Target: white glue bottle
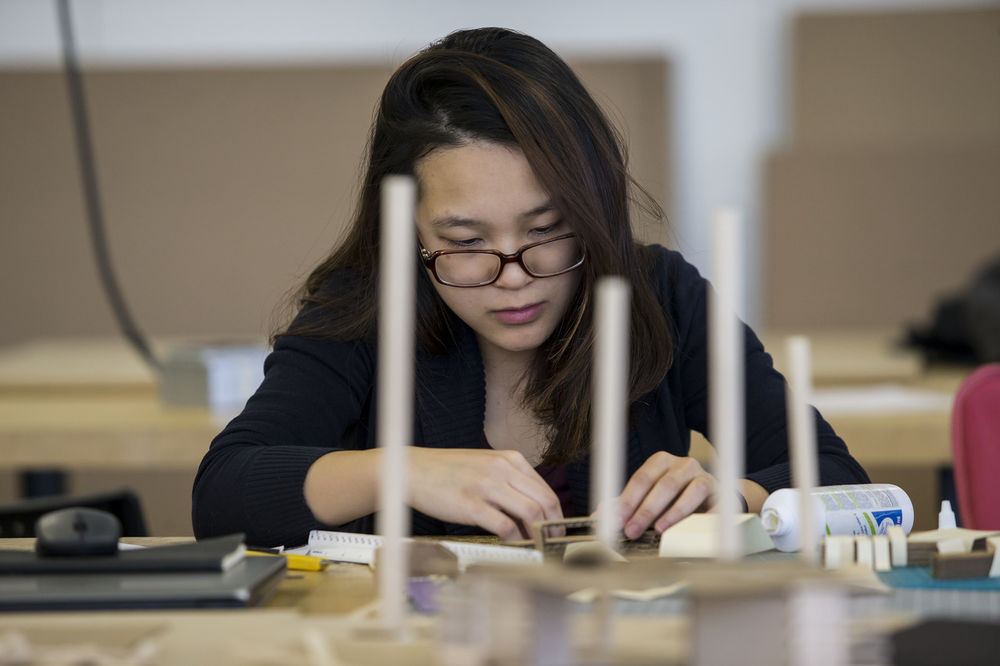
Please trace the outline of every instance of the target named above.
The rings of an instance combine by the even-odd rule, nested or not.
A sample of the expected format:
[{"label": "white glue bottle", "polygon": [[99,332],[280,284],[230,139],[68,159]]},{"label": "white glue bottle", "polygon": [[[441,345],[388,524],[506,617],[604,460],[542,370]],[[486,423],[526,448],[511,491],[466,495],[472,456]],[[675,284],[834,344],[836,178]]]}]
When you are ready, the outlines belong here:
[{"label": "white glue bottle", "polygon": [[[855,485],[823,486],[814,488],[812,492],[816,531],[812,537],[817,543],[826,535],[856,535],[865,536],[884,535],[889,526],[899,525],[908,535],[912,528],[914,517],[912,502],[902,489],[892,484],[859,484]],[[799,498],[797,489],[786,488],[777,490],[767,498],[761,511],[761,520],[777,549],[787,552],[800,550],[802,541]]]}]

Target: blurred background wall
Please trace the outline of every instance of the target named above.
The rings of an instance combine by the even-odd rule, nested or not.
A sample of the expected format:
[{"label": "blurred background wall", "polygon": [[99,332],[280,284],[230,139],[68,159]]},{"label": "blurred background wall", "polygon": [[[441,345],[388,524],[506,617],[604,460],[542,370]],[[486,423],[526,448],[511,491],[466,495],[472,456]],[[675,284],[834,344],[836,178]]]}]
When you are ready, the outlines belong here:
[{"label": "blurred background wall", "polygon": [[[996,204],[984,179],[996,173],[996,146],[1000,135],[997,4],[952,1],[664,0],[641,2],[382,2],[94,1],[72,3],[79,50],[84,65],[113,258],[140,322],[153,335],[263,336],[275,325],[275,307],[337,238],[351,207],[356,173],[372,104],[391,67],[427,43],[459,27],[502,24],[537,36],[573,62],[630,138],[637,175],[666,208],[670,229],[640,228],[642,236],[674,245],[708,274],[708,221],[718,205],[739,206],[748,220],[746,317],[755,324],[776,326],[893,324],[924,314],[935,293],[958,287],[989,248],[998,246],[996,217],[981,216],[976,243],[960,243],[964,227],[947,229],[958,216]],[[91,267],[72,150],[53,4],[34,0],[0,0],[0,292],[4,305],[0,344],[49,335],[111,334],[115,330]],[[916,223],[953,242],[943,257],[894,260],[885,254],[894,241],[908,239]],[[910,196],[941,180],[938,171],[955,181],[933,214],[912,215],[935,206]],[[919,268],[920,288],[897,303],[898,273]],[[835,253],[866,268],[857,277],[817,260]],[[881,280],[862,302],[851,301],[856,284]],[[901,163],[913,173],[884,180],[891,163]],[[886,228],[874,228],[860,215],[885,220]]]},{"label": "blurred background wall", "polygon": [[[654,0],[615,3],[561,0],[485,3],[451,0],[356,2],[232,0],[74,0],[72,6],[86,89],[112,259],[139,325],[152,337],[264,338],[285,320],[288,295],[337,241],[351,212],[362,153],[374,102],[391,70],[422,46],[458,28],[500,24],[535,35],[569,60],[626,136],[637,180],[663,204],[669,221],[663,228],[638,219],[638,235],[679,249],[709,277],[709,222],[716,206],[735,205],[747,219],[745,318],[763,330],[888,328],[901,334],[906,323],[928,318],[937,297],[963,287],[983,260],[1000,252],[1000,2],[947,0]],[[43,338],[114,337],[116,327],[97,280],[85,224],[53,3],[43,0],[0,0],[0,347]],[[72,472],[68,490],[85,493],[125,483],[142,488],[153,534],[187,534],[192,468],[105,470],[100,465]],[[17,496],[13,472],[0,470],[0,501]],[[208,448],[208,430],[194,438]]]}]

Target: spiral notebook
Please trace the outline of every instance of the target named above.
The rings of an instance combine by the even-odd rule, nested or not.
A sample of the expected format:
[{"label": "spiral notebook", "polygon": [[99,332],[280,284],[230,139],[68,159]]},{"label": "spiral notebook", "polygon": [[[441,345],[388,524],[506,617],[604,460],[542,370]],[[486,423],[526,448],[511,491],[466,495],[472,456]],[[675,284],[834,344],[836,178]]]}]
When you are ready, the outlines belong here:
[{"label": "spiral notebook", "polygon": [[[382,537],[377,535],[316,530],[312,530],[309,536],[309,554],[338,562],[347,562],[371,565],[374,561],[375,550],[382,545]],[[449,541],[438,542],[457,556],[459,568],[463,570],[472,564],[541,564],[543,560],[542,552],[531,549],[516,547]]]}]

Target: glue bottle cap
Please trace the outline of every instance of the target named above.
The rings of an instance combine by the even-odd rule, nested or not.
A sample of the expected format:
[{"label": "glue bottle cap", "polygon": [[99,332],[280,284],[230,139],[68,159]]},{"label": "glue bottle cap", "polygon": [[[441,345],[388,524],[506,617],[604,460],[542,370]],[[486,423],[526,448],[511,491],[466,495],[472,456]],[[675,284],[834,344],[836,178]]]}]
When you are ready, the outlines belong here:
[{"label": "glue bottle cap", "polygon": [[769,535],[781,535],[789,531],[789,526],[783,521],[779,512],[771,508],[765,508],[761,513],[761,520],[763,526]]},{"label": "glue bottle cap", "polygon": [[950,529],[956,527],[956,517],[953,511],[949,500],[942,500],[941,507],[938,518],[938,529]]}]

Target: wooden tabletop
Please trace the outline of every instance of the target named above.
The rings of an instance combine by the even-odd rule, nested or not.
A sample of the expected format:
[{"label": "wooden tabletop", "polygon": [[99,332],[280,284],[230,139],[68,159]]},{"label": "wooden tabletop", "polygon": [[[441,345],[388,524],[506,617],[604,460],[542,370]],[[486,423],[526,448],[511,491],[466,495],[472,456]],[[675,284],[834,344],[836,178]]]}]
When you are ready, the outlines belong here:
[{"label": "wooden tabletop", "polygon": [[203,408],[165,407],[152,392],[132,395],[99,393],[81,395],[25,396],[0,394],[0,464],[9,468],[47,466],[116,468],[131,467],[162,469],[190,469],[197,466],[212,439],[225,425],[225,416],[217,416]]},{"label": "wooden tabletop", "polygon": [[[338,564],[320,572],[289,572],[273,597],[263,607],[231,610],[134,611],[98,611],[0,614],[1,637],[14,634],[40,649],[95,646],[111,655],[134,654],[148,646],[155,656],[150,663],[167,666],[196,664],[280,666],[323,665],[349,663],[357,666],[391,664],[428,666],[443,663],[436,618],[411,614],[407,620],[408,636],[403,640],[391,642],[378,638],[372,630],[377,627],[375,579],[367,565]],[[615,621],[615,642],[621,651],[644,658],[641,663],[664,663],[664,659],[683,656],[687,647],[687,621],[682,617],[656,615],[647,617],[625,616]],[[191,539],[186,537],[124,538],[124,542],[152,546]],[[32,549],[34,539],[0,539],[0,548]],[[323,662],[315,652],[317,642],[335,657]],[[572,621],[581,625],[575,633],[589,630],[584,617],[573,613]]]},{"label": "wooden tabletop", "polygon": [[[207,409],[164,406],[158,398],[152,374],[122,340],[43,340],[0,351],[0,465],[9,468],[52,466],[116,468],[193,469],[201,459],[210,441],[233,414],[212,413]],[[833,384],[848,382],[855,386],[890,381],[906,388],[935,391],[944,396],[953,395],[966,369],[923,370],[915,354],[896,348],[889,330],[866,331],[830,331],[812,334],[814,375],[818,391]],[[931,411],[861,414],[825,414],[863,465],[937,465],[950,463],[950,416],[946,408]],[[763,336],[780,370],[783,366],[783,332]],[[695,454],[711,457],[709,446],[695,436]]]},{"label": "wooden tabletop", "polygon": [[[351,564],[333,564],[324,571],[318,572],[289,570],[274,596],[266,602],[265,607],[273,609],[294,609],[303,614],[317,614],[338,615],[352,613],[372,604],[376,597],[375,581],[368,566]],[[120,541],[126,544],[153,547],[194,541],[193,537],[123,537]],[[0,538],[0,550],[34,550],[35,538]]]},{"label": "wooden tabletop", "polygon": [[[22,395],[46,393],[82,393],[95,391],[127,393],[143,392],[156,393],[156,378],[153,372],[124,340],[117,338],[46,338],[10,346],[0,350],[0,393]],[[155,349],[162,350],[163,344],[156,344]]]}]

